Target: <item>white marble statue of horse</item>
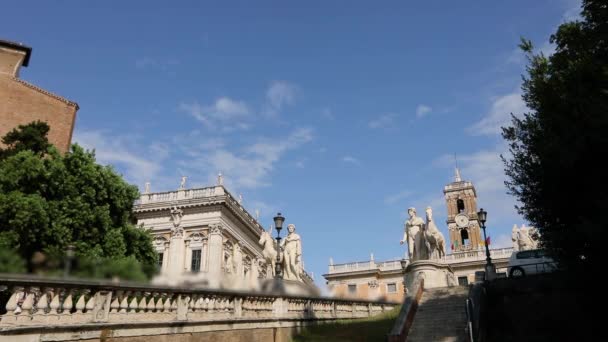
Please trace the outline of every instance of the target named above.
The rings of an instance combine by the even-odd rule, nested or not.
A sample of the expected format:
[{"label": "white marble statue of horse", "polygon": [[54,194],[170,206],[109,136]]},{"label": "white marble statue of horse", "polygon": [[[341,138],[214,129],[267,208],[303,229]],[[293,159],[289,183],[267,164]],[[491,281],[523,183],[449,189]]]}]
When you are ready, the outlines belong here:
[{"label": "white marble statue of horse", "polygon": [[267,265],[271,265],[272,269],[272,274],[274,278],[275,273],[275,269],[277,257],[277,253],[274,240],[271,235],[272,228],[268,231],[264,230],[260,237],[259,244],[263,246],[263,251],[262,253]]},{"label": "white marble statue of horse", "polygon": [[[427,251],[428,249],[429,259],[433,259],[436,255],[440,260],[444,257],[446,253],[445,244],[445,240],[443,235],[438,229],[433,220],[432,215],[432,210],[429,206],[426,209],[426,226],[424,232],[426,243]],[[437,251],[437,254],[434,252]]]}]

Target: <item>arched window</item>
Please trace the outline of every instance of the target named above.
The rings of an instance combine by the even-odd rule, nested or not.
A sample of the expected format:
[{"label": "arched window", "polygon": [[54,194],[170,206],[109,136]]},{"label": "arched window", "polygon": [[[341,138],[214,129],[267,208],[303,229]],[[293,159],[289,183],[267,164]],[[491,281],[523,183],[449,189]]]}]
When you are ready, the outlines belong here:
[{"label": "arched window", "polygon": [[462,199],[457,199],[457,212],[460,213],[464,212],[465,211],[465,207],[464,202]]}]

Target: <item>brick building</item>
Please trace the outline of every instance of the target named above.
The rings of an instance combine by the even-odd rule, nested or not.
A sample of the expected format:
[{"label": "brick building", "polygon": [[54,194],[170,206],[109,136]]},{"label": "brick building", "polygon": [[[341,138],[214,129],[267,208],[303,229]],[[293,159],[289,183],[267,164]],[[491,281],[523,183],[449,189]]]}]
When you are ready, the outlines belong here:
[{"label": "brick building", "polygon": [[42,89],[19,78],[20,68],[28,66],[32,49],[19,43],[0,40],[0,138],[19,125],[27,124],[33,121],[40,120],[48,123],[50,127],[48,138],[60,151],[66,152],[70,146],[78,104]]}]

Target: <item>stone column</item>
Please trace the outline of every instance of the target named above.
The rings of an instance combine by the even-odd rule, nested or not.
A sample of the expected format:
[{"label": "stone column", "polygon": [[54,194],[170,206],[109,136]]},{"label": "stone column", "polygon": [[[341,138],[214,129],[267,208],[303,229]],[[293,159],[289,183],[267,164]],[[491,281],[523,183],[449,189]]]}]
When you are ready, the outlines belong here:
[{"label": "stone column", "polygon": [[257,259],[252,259],[251,266],[251,279],[256,282],[259,276],[259,266],[261,262],[262,262],[260,258],[255,258]]},{"label": "stone column", "polygon": [[184,271],[191,271],[191,268],[192,250],[190,247],[190,240],[186,240],[188,241],[185,241],[185,255],[183,267]]},{"label": "stone column", "polygon": [[233,258],[236,268],[234,271],[236,276],[242,278],[244,274],[244,268],[242,248],[242,242],[238,241],[234,246],[233,252],[234,250]]},{"label": "stone column", "polygon": [[173,234],[171,238],[169,248],[168,263],[168,267],[167,274],[172,276],[176,276],[180,275],[183,271],[184,258],[185,250],[185,243],[184,239],[183,234]]},{"label": "stone column", "polygon": [[209,251],[208,254],[208,267],[210,278],[218,278],[222,273],[223,249],[223,243],[222,228],[221,224],[214,224],[210,226],[210,230],[208,242]]}]

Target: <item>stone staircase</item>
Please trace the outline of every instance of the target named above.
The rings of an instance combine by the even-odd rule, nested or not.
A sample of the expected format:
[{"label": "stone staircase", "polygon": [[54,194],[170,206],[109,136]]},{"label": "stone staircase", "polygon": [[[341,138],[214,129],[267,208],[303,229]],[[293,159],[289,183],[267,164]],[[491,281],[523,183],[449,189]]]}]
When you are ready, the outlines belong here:
[{"label": "stone staircase", "polygon": [[424,291],[407,338],[407,342],[428,342],[432,341],[447,342],[454,342],[467,341],[465,327],[466,329],[466,314],[465,303],[468,293],[468,287],[458,286],[453,287],[437,288],[423,290]]}]

